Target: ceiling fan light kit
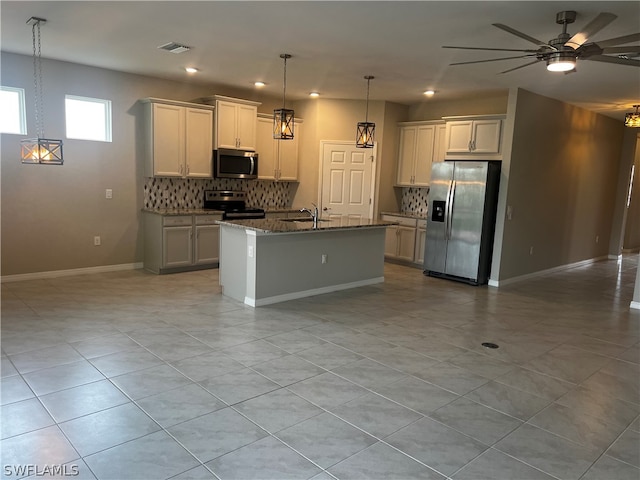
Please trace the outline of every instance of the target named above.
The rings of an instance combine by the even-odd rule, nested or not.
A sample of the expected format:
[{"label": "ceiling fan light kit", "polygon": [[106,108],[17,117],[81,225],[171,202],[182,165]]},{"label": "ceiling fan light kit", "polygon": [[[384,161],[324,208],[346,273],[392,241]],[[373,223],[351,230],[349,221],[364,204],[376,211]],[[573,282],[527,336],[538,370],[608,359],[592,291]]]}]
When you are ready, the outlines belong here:
[{"label": "ceiling fan light kit", "polygon": [[561,11],[556,16],[556,23],[563,25],[562,33],[548,42],[544,42],[506,25],[498,23],[491,24],[500,29],[536,45],[536,49],[487,48],[475,47],[443,46],[445,48],[472,50],[515,52],[521,52],[523,55],[473,61],[452,63],[450,65],[472,64],[498,61],[521,58],[527,58],[534,61],[500,72],[507,73],[542,61],[546,61],[547,71],[568,73],[575,71],[577,60],[588,60],[607,63],[640,67],[640,60],[629,57],[640,56],[640,45],[619,46],[640,40],[640,33],[631,34],[595,42],[589,40],[618,17],[614,14],[605,12],[600,13],[579,32],[572,36],[567,31],[567,25],[575,22],[577,15],[576,11]]}]

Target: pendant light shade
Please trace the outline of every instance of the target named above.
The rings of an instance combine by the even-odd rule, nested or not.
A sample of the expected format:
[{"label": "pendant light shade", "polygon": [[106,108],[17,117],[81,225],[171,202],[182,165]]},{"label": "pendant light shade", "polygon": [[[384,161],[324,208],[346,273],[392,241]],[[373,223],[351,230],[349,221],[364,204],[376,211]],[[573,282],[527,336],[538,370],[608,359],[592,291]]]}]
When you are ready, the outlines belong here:
[{"label": "pendant light shade", "polygon": [[638,110],[640,107],[640,105],[633,105],[634,109],[635,107],[635,112],[626,113],[625,117],[625,121],[624,125],[627,127],[640,127],[640,114]]},{"label": "pendant light shade", "polygon": [[44,138],[43,117],[43,106],[41,56],[40,25],[46,23],[46,19],[34,17],[31,17],[26,23],[32,26],[33,60],[34,92],[34,99],[35,121],[37,138],[26,139],[21,141],[21,162],[27,164],[37,164],[62,165],[63,161],[62,140],[57,140]]},{"label": "pendant light shade", "polygon": [[357,123],[356,143],[356,147],[361,148],[372,148],[374,145],[375,127],[375,123],[371,122],[368,122],[368,113],[369,91],[370,81],[375,77],[369,75],[364,77],[367,81],[366,111],[365,117],[365,121]]},{"label": "pendant light shade", "polygon": [[283,105],[281,109],[274,110],[273,139],[284,140],[294,139],[294,110],[286,108],[286,67],[287,59],[291,58],[291,54],[281,54],[280,56],[284,61],[284,71],[283,94]]}]

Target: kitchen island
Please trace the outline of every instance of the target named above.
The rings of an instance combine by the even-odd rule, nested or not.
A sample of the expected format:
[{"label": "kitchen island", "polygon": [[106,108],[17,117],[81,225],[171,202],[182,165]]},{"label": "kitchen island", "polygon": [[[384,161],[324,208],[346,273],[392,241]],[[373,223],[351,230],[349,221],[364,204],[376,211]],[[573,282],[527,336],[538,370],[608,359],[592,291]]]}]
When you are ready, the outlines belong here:
[{"label": "kitchen island", "polygon": [[240,220],[219,220],[220,230],[220,253],[219,274],[223,294],[254,307],[340,290],[384,282],[384,251],[385,229],[391,222],[343,217],[319,220],[316,227],[308,216],[303,218]]}]

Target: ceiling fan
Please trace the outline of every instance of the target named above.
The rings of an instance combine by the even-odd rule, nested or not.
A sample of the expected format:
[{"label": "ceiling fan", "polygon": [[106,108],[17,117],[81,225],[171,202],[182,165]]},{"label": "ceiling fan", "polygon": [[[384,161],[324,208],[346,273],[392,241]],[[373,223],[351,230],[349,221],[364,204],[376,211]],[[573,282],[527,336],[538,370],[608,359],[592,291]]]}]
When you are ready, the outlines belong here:
[{"label": "ceiling fan", "polygon": [[548,71],[574,73],[577,60],[588,60],[640,67],[640,60],[629,57],[640,56],[640,45],[618,46],[640,40],[640,33],[632,34],[591,43],[589,39],[618,17],[614,14],[602,12],[598,15],[579,32],[572,36],[567,31],[567,25],[575,22],[577,15],[575,11],[563,11],[556,14],[556,23],[563,26],[562,33],[548,42],[544,42],[503,24],[497,23],[491,25],[537,45],[538,49],[519,49],[445,46],[441,48],[491,51],[522,52],[524,55],[454,63],[449,65],[459,65],[490,62],[522,58],[533,58],[533,61],[504,71],[499,73],[507,73],[536,63],[540,61],[546,61]]}]

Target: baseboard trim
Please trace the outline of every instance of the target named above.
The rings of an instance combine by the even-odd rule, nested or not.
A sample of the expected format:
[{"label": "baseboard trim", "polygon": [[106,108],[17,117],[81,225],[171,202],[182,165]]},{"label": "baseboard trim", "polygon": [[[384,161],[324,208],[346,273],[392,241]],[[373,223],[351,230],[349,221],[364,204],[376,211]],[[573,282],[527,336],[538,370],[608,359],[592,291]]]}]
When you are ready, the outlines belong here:
[{"label": "baseboard trim", "polygon": [[41,279],[45,279],[88,274],[140,269],[144,268],[142,262],[138,262],[136,263],[98,266],[73,269],[50,271],[28,273],[24,274],[6,275],[0,276],[0,283],[5,283]]},{"label": "baseboard trim", "polygon": [[496,280],[490,279],[488,283],[489,285],[494,287],[505,286],[514,283],[563,271],[592,264],[600,261],[610,259],[606,254],[605,256],[597,257],[569,264],[559,266],[511,278],[504,280]]},{"label": "baseboard trim", "polygon": [[369,279],[363,280],[337,285],[334,285],[296,292],[258,299],[247,297],[245,297],[244,302],[246,304],[253,307],[257,307],[292,300],[343,290],[364,286],[376,284],[384,282],[384,277],[377,277]]},{"label": "baseboard trim", "polygon": [[631,309],[635,309],[640,310],[640,301],[636,302],[637,301],[633,301],[631,302],[630,303],[630,307]]}]

